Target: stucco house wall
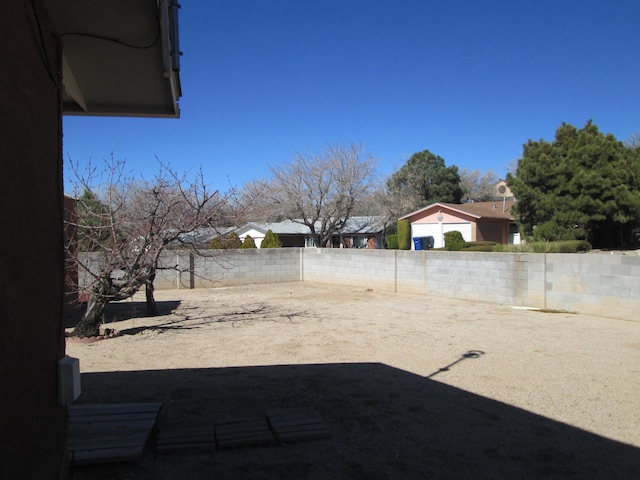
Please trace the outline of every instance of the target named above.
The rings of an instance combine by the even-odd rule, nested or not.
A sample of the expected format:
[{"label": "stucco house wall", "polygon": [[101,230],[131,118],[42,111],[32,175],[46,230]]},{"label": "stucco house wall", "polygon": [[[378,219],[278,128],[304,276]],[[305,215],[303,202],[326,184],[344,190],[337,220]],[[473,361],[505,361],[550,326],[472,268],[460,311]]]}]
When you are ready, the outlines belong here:
[{"label": "stucco house wall", "polygon": [[499,222],[485,222],[476,224],[476,237],[475,241],[492,241],[504,244],[508,243],[508,228],[507,224]]}]

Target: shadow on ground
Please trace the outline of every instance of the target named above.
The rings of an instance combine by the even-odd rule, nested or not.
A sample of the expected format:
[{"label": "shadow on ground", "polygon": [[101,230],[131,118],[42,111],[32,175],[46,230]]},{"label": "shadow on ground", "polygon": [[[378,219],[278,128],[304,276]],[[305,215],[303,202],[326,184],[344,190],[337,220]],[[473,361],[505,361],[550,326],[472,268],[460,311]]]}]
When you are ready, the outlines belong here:
[{"label": "shadow on ground", "polygon": [[[106,306],[104,314],[105,324],[126,320],[133,318],[141,318],[146,316],[146,302],[139,302],[126,300],[118,302],[111,302]],[[86,303],[81,303],[75,306],[67,306],[65,309],[65,328],[75,327],[86,311]],[[156,301],[156,307],[159,313],[155,317],[170,315],[177,309],[181,302],[179,301]]]},{"label": "shadow on ground", "polygon": [[282,446],[158,455],[151,450],[137,463],[75,468],[72,479],[244,479],[395,479],[399,478],[476,479],[528,479],[551,478],[590,479],[623,479],[640,478],[640,449],[593,434],[548,418],[423,377],[379,363],[344,364],[294,365],[95,373],[83,374],[81,403],[162,401],[163,405],[158,422],[159,429],[171,425],[205,425],[231,418],[263,414],[267,409],[305,406],[315,409],[332,431],[332,438]]}]

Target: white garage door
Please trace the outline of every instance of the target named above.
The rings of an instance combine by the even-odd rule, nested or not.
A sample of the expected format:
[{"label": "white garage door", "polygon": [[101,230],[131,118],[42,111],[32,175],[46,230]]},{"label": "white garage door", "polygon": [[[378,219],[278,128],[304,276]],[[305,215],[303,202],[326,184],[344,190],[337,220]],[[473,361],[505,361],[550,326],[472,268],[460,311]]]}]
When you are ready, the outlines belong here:
[{"label": "white garage door", "polygon": [[[444,247],[444,233],[457,230],[461,232],[465,241],[472,241],[471,226],[471,222],[463,222],[459,223],[445,223],[441,225],[440,223],[416,223],[412,224],[412,237],[434,236],[434,248],[440,248]],[[414,249],[413,242],[410,248]]]}]

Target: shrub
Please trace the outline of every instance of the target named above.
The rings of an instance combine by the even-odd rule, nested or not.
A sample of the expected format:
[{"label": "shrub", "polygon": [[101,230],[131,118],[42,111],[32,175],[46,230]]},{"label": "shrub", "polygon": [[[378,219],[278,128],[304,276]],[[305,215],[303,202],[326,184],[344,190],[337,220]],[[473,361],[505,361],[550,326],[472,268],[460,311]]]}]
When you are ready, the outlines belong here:
[{"label": "shrub", "polygon": [[241,247],[243,249],[256,249],[257,247],[254,240],[250,235],[246,235]]},{"label": "shrub", "polygon": [[472,251],[487,252],[491,252],[496,251],[497,242],[487,241],[480,241],[476,242],[466,242],[463,247],[463,251]]},{"label": "shrub", "polygon": [[223,246],[221,242],[219,237],[214,237],[210,243],[209,245],[209,249],[223,249]]},{"label": "shrub", "polygon": [[398,248],[401,250],[411,250],[411,225],[409,221],[405,219],[403,220],[399,220],[397,223]]},{"label": "shrub", "polygon": [[590,251],[592,247],[590,243],[584,240],[567,240],[565,241],[549,242],[547,241],[533,242],[517,245],[497,245],[495,251],[506,252],[539,253],[571,253],[586,252]]},{"label": "shrub", "polygon": [[460,231],[449,231],[444,234],[445,246],[446,250],[451,251],[455,251],[460,250],[465,246],[465,241]]},{"label": "shrub", "polygon": [[225,238],[224,248],[227,249],[238,249],[242,247],[242,242],[236,232],[230,232]]},{"label": "shrub", "polygon": [[398,234],[390,234],[386,236],[386,241],[387,249],[398,249]]},{"label": "shrub", "polygon": [[270,228],[266,233],[264,238],[261,243],[261,248],[281,248],[282,244],[279,239],[277,235]]},{"label": "shrub", "polygon": [[576,253],[580,252],[584,253],[590,251],[592,247],[590,243],[585,240],[569,240],[565,241],[553,242],[557,244],[559,254],[560,253]]}]

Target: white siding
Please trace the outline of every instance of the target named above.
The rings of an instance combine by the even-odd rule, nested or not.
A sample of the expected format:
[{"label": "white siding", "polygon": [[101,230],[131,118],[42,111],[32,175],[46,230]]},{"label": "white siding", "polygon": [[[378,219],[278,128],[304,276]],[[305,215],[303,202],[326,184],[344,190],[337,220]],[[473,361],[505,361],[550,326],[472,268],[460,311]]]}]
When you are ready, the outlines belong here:
[{"label": "white siding", "polygon": [[262,240],[264,239],[264,234],[254,229],[250,229],[250,230],[238,236],[243,243],[247,235],[251,236],[253,239],[258,249],[260,248]]},{"label": "white siding", "polygon": [[[460,231],[464,239],[469,242],[472,241],[472,231],[470,222],[462,222],[458,223],[412,223],[412,237],[434,236],[434,248],[440,248],[444,247],[444,233],[455,230]],[[414,249],[413,242],[410,248]]]}]

